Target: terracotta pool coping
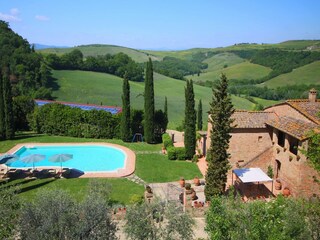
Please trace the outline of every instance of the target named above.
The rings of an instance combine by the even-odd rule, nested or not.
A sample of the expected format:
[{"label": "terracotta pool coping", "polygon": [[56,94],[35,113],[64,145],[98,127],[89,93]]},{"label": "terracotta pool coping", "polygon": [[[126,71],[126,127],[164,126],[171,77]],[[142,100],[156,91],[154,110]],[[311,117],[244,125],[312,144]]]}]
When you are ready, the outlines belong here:
[{"label": "terracotta pool coping", "polygon": [[[123,146],[115,144],[109,143],[94,142],[78,143],[31,143],[33,142],[29,143],[18,144],[9,150],[7,153],[13,154],[14,153],[22,147],[44,146],[63,145],[68,145],[79,146],[90,145],[109,146],[114,147],[120,149],[125,152],[126,156],[125,163],[125,167],[122,169],[118,169],[117,171],[109,172],[91,172],[85,173],[79,177],[82,178],[111,178],[124,177],[132,174],[135,170],[135,165],[136,157],[135,153],[131,150]],[[38,169],[46,168],[48,167],[39,167]]]}]

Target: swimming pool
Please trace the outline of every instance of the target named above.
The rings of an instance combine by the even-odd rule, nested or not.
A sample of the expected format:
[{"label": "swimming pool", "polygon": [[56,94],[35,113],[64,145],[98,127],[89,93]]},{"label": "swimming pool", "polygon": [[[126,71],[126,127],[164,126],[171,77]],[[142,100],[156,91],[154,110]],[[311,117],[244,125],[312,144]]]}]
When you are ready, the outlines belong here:
[{"label": "swimming pool", "polygon": [[114,146],[102,145],[89,145],[85,144],[77,145],[35,145],[31,146],[24,145],[14,153],[19,156],[19,160],[8,164],[9,167],[16,168],[31,168],[33,164],[31,163],[25,163],[21,160],[22,158],[32,154],[41,154],[46,156],[46,158],[39,162],[35,163],[35,167],[60,167],[60,163],[49,162],[49,158],[53,155],[58,154],[72,154],[73,158],[70,160],[62,163],[63,167],[72,168],[79,170],[85,173],[104,172],[110,172],[117,171],[124,168],[126,163],[127,155],[123,150]]}]

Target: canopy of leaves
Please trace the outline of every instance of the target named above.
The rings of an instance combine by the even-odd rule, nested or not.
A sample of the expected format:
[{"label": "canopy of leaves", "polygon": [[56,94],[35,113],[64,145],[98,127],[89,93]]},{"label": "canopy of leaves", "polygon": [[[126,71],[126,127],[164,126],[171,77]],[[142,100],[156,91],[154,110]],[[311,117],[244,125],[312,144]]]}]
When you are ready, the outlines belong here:
[{"label": "canopy of leaves", "polygon": [[188,75],[197,74],[203,69],[207,68],[209,66],[205,63],[204,63],[193,61],[184,60],[172,57],[164,57],[162,61],[155,61],[154,64],[154,71],[164,75],[167,76],[178,79],[184,80],[184,76]]},{"label": "canopy of leaves", "polygon": [[102,72],[116,75],[123,78],[126,73],[128,80],[135,81],[143,81],[143,67],[139,64],[134,61],[127,55],[121,52],[117,54],[113,55],[107,54],[103,56],[88,56],[85,60],[82,53],[79,49],[75,49],[69,53],[65,53],[60,57],[55,54],[49,54],[46,56],[46,60],[50,67],[57,70],[85,70],[89,71]]}]

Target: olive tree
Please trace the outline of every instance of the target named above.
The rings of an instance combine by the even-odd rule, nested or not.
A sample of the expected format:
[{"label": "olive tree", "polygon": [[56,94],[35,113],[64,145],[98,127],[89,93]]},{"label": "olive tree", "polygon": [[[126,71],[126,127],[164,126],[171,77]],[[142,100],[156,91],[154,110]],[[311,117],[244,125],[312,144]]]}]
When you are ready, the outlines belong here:
[{"label": "olive tree", "polygon": [[127,210],[124,229],[126,234],[129,239],[145,239],[153,240],[164,239],[185,239],[183,240],[193,239],[193,232],[192,228],[194,224],[194,220],[187,214],[183,212],[180,208],[172,204],[165,204],[156,200],[151,203],[144,203],[140,205],[134,205]]}]

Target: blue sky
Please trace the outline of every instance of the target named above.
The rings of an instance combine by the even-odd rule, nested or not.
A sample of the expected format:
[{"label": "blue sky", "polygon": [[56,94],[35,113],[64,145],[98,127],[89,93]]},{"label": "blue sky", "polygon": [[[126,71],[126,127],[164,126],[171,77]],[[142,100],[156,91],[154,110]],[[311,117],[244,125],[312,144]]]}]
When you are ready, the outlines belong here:
[{"label": "blue sky", "polygon": [[196,47],[213,47],[226,46],[241,42],[274,43],[295,39],[320,39],[320,0],[314,0],[166,0],[79,0],[0,0],[0,19],[9,22],[11,28],[32,43],[63,46],[72,46],[97,43],[117,45],[141,49],[184,49]]}]

